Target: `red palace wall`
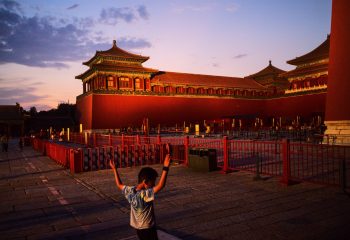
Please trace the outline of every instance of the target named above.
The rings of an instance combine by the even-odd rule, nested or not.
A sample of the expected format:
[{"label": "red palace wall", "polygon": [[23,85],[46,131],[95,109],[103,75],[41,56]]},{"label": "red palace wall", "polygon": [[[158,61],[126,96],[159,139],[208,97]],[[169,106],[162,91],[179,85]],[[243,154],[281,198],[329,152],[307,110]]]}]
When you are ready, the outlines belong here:
[{"label": "red palace wall", "polygon": [[81,99],[76,101],[77,111],[77,117],[79,120],[79,122],[83,124],[83,128],[86,129],[91,129],[92,127],[92,105],[93,99],[92,95],[88,95]]},{"label": "red palace wall", "polygon": [[83,125],[84,129],[101,129],[116,128],[130,126],[141,126],[144,117],[148,117],[151,125],[162,124],[167,125],[182,124],[184,120],[188,123],[193,123],[237,115],[254,115],[262,117],[278,116],[289,117],[304,116],[306,117],[311,116],[315,113],[324,113],[326,93],[321,94],[305,95],[302,96],[264,100],[209,98],[177,97],[155,96],[135,96],[100,94],[93,94],[79,98],[77,102],[78,115],[81,116],[80,121]]},{"label": "red palace wall", "polygon": [[317,114],[324,115],[326,98],[326,93],[318,93],[320,94],[298,95],[300,96],[287,97],[265,100],[266,106],[264,113],[265,116],[271,116],[280,117],[278,116],[293,118],[297,116],[306,117],[311,117]]}]

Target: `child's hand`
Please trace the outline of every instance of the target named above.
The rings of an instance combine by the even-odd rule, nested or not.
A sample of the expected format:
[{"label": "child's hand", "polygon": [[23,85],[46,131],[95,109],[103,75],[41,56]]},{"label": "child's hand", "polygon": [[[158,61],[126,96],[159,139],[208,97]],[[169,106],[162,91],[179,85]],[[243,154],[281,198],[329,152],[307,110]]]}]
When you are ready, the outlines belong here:
[{"label": "child's hand", "polygon": [[110,166],[114,171],[116,168],[113,160],[110,160],[109,163]]},{"label": "child's hand", "polygon": [[170,145],[168,144],[166,144],[166,151],[167,153],[163,164],[165,167],[169,167],[171,161],[170,150]]},{"label": "child's hand", "polygon": [[171,160],[171,159],[170,155],[167,154],[165,158],[164,163],[163,162],[164,167],[169,167]]}]

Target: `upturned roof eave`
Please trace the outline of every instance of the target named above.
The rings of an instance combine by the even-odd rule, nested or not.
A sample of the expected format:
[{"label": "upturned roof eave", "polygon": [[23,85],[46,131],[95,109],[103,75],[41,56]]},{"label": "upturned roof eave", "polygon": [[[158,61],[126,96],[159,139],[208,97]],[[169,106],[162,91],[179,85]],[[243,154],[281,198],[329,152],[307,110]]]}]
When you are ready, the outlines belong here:
[{"label": "upturned roof eave", "polygon": [[330,39],[329,35],[328,35],[326,40],[323,42],[317,47],[311,51],[301,56],[295,58],[291,60],[287,61],[288,64],[295,65],[295,66],[312,61],[325,59],[329,57],[329,53]]},{"label": "upturned roof eave", "polygon": [[75,76],[75,79],[79,79],[82,80],[87,77],[87,75],[91,74],[96,71],[117,71],[119,70],[121,72],[132,72],[147,73],[151,74],[152,73],[158,72],[158,70],[154,69],[147,68],[135,69],[122,69],[102,68],[100,69],[89,69],[83,73],[79,75]]},{"label": "upturned roof eave", "polygon": [[310,74],[328,70],[328,64],[321,64],[323,65],[319,65],[312,68],[308,67],[309,68],[297,68],[293,70],[289,71],[279,75],[279,77],[286,77],[284,78],[292,77],[304,74]]},{"label": "upturned roof eave", "polygon": [[271,64],[271,61],[269,61],[269,65],[263,69],[258,72],[244,77],[245,78],[251,78],[264,76],[269,75],[278,75],[282,73],[287,72],[283,70],[276,67]]},{"label": "upturned roof eave", "polygon": [[138,57],[120,56],[114,55],[109,55],[99,54],[97,51],[94,56],[89,60],[85,62],[81,63],[84,65],[88,66],[98,57],[112,57],[122,59],[130,59],[137,60],[137,62],[141,62],[142,63],[148,60],[149,59],[148,55],[147,57],[142,56]]},{"label": "upturned roof eave", "polygon": [[[264,86],[253,79],[249,78],[238,78],[223,76],[204,75],[200,74],[182,73],[174,72],[170,72],[160,71],[155,77],[151,79],[151,82],[156,83],[168,84],[185,85],[192,85],[197,87],[218,88],[235,88],[248,89],[267,90],[267,87]],[[185,80],[186,76],[196,76],[200,78],[203,77],[222,78],[226,80],[230,79],[233,82],[229,83],[219,83],[215,84],[211,83],[210,84],[206,81],[201,82],[199,81],[179,81],[173,78],[163,78],[159,75],[164,74],[168,74],[166,73],[175,74],[176,74],[178,78],[180,76],[184,78]],[[251,81],[248,83],[242,83],[242,84],[234,82],[236,80]]]}]

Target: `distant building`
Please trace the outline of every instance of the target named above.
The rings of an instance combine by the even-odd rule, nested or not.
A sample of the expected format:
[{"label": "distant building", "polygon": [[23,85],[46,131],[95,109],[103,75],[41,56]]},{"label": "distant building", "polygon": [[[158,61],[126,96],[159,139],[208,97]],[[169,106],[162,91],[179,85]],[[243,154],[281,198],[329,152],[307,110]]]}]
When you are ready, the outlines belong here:
[{"label": "distant building", "polygon": [[290,86],[288,90],[286,90],[286,94],[301,92],[326,92],[327,87],[328,71],[329,53],[330,43],[330,39],[329,34],[326,40],[314,50],[304,55],[288,61],[286,62],[297,67],[293,70],[280,74],[281,77],[287,78],[290,83]]},{"label": "distant building", "polygon": [[98,51],[89,61],[82,63],[90,68],[87,71],[75,77],[83,82],[83,94],[77,97],[77,112],[80,122],[85,130],[111,129],[132,126],[140,127],[146,117],[151,125],[172,125],[186,123],[198,123],[204,120],[217,119],[238,116],[260,117],[266,119],[265,124],[271,124],[271,118],[283,118],[287,121],[298,117],[310,121],[316,116],[319,120],[324,115],[326,91],[324,85],[327,81],[327,44],[323,44],[311,53],[287,62],[298,66],[295,70],[286,72],[271,65],[271,60],[267,67],[256,73],[244,78],[217,76],[161,71],[141,66],[149,57],[133,54],[119,48],[114,40],[112,48],[106,51]]},{"label": "distant building", "polygon": [[22,110],[19,104],[15,104],[17,105],[0,105],[0,135],[3,134],[7,134],[10,136],[15,136],[17,137],[23,135],[24,131],[24,115]]},{"label": "distant building", "polygon": [[281,74],[285,73],[286,71],[280,69],[272,65],[271,60],[270,60],[268,66],[260,71],[254,74],[250,75],[244,78],[252,79],[264,86],[274,89],[275,93],[283,91],[288,88],[290,84],[289,83],[285,77],[281,77]]}]

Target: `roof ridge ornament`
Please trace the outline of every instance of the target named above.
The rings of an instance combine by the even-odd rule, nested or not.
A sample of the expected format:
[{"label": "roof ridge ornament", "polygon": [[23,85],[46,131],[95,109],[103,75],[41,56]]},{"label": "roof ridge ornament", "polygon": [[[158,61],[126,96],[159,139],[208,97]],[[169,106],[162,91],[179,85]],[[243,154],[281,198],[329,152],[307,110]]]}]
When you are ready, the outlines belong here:
[{"label": "roof ridge ornament", "polygon": [[113,47],[116,47],[117,46],[116,41],[117,40],[113,40]]},{"label": "roof ridge ornament", "polygon": [[270,59],[269,61],[269,66],[271,66],[272,65],[272,61]]}]

